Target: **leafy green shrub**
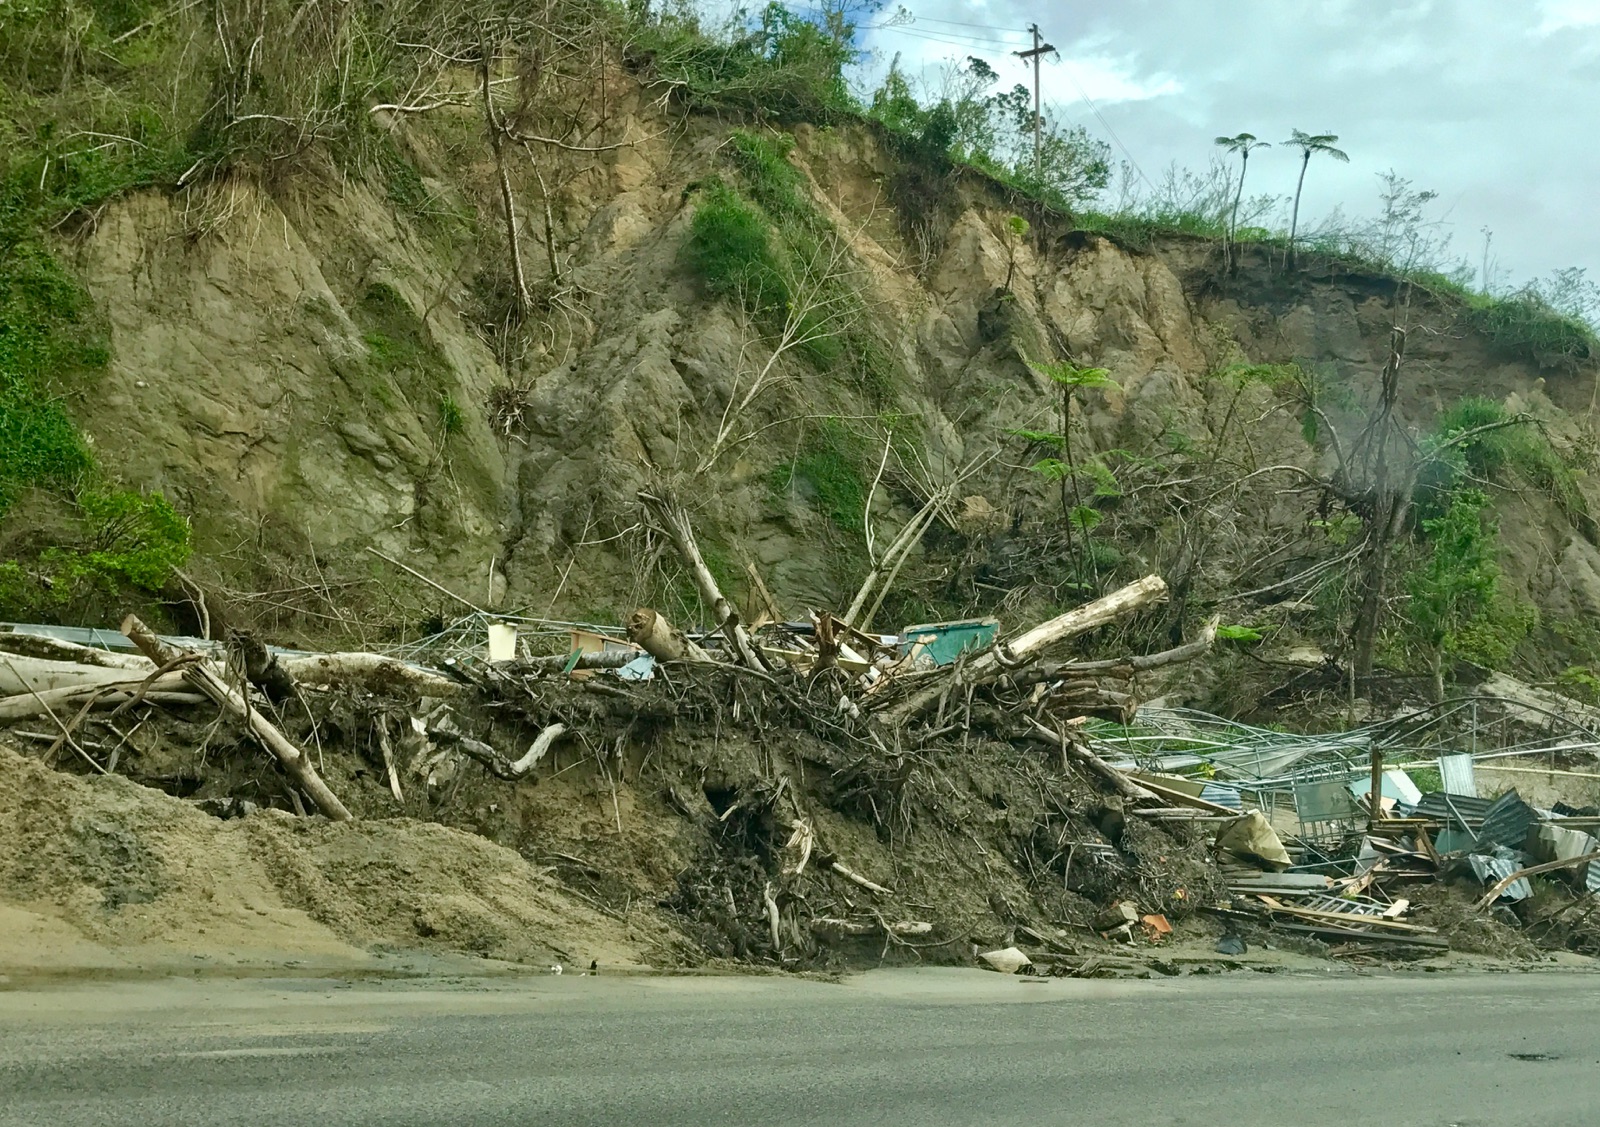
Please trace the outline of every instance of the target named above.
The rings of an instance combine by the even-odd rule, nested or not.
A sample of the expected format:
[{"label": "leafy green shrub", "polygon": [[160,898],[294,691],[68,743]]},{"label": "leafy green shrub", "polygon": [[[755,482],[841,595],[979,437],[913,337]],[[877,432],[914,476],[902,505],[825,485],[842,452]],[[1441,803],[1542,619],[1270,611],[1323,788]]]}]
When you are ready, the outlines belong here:
[{"label": "leafy green shrub", "polygon": [[1448,503],[1448,495],[1467,475],[1487,480],[1502,480],[1514,473],[1556,501],[1572,520],[1587,519],[1587,506],[1571,469],[1534,422],[1515,419],[1499,401],[1480,396],[1464,397],[1439,414],[1432,433],[1436,444],[1484,427],[1494,428],[1451,446],[1418,479],[1418,499],[1424,517],[1438,517]]},{"label": "leafy green shrub", "polygon": [[103,492],[90,490],[79,494],[78,503],[87,533],[87,550],[79,556],[78,574],[93,581],[124,582],[148,591],[159,591],[174,569],[186,563],[190,553],[190,525],[161,494],[120,490]]},{"label": "leafy green shrub", "polygon": [[842,71],[857,55],[851,44],[854,27],[836,13],[818,22],[770,2],[752,25],[744,21],[742,9],[723,29],[709,29],[689,7],[669,8],[633,29],[632,59],[677,85],[692,106],[738,110],[760,118],[824,123],[855,115],[860,109],[850,93]]},{"label": "leafy green shrub", "polygon": [[159,494],[96,488],[81,490],[64,524],[51,530],[52,542],[26,559],[12,559],[0,564],[0,614],[51,619],[85,616],[85,612],[125,599],[129,592],[159,593],[173,572],[187,562],[191,549],[190,524]]}]

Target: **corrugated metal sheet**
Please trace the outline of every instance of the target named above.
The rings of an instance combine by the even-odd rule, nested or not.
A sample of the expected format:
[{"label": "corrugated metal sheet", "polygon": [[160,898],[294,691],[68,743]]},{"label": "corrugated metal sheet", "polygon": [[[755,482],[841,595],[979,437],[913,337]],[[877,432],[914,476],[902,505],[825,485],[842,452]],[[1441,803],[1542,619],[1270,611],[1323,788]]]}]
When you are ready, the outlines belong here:
[{"label": "corrugated metal sheet", "polygon": [[[1524,865],[1515,858],[1494,857],[1480,854],[1471,854],[1467,859],[1478,879],[1487,887],[1509,876]],[[1501,900],[1519,901],[1532,896],[1532,889],[1527,879],[1523,877],[1510,885],[1499,895]]]},{"label": "corrugated metal sheet", "polygon": [[1243,804],[1237,789],[1208,782],[1202,789],[1199,796],[1202,800],[1234,809],[1243,810]]},{"label": "corrugated metal sheet", "polygon": [[1480,843],[1503,845],[1512,849],[1520,849],[1526,840],[1530,829],[1538,819],[1537,812],[1519,797],[1517,791],[1511,790],[1497,799],[1483,815],[1483,824],[1476,829]]},{"label": "corrugated metal sheet", "polygon": [[1477,793],[1472,755],[1465,753],[1440,756],[1438,762],[1444,792],[1453,796],[1476,797]]},{"label": "corrugated metal sheet", "polygon": [[1491,800],[1439,792],[1432,792],[1422,796],[1414,808],[1417,815],[1453,823],[1457,829],[1468,828],[1462,824],[1462,820],[1475,824],[1481,821],[1493,804]]}]

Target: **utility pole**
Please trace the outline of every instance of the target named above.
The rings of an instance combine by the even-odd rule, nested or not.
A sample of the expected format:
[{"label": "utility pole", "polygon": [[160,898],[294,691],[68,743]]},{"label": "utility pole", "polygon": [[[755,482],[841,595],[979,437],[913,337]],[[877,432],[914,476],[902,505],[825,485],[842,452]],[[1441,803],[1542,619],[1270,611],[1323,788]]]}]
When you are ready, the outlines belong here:
[{"label": "utility pole", "polygon": [[1034,175],[1036,183],[1041,178],[1041,130],[1042,124],[1040,90],[1040,57],[1057,49],[1053,45],[1043,42],[1040,30],[1035,22],[1029,29],[1033,39],[1033,47],[1029,50],[1012,52],[1023,60],[1032,60],[1034,77]]}]

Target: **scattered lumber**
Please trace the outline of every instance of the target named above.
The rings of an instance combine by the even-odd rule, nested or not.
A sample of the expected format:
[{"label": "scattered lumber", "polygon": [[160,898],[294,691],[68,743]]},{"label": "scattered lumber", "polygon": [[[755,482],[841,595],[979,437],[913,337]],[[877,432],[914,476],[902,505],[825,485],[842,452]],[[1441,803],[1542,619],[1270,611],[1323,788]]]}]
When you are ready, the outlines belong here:
[{"label": "scattered lumber", "polygon": [[322,780],[303,751],[285,737],[248,698],[225,683],[219,670],[201,654],[182,652],[162,641],[136,616],[130,614],[122,623],[122,630],[148,658],[162,668],[181,666],[184,680],[235,716],[243,719],[252,736],[277,758],[287,774],[308,794],[321,812],[333,821],[351,820],[353,816]]},{"label": "scattered lumber", "polygon": [[1292,923],[1277,921],[1273,925],[1276,929],[1312,935],[1319,938],[1352,941],[1384,943],[1391,945],[1406,945],[1439,950],[1448,950],[1450,946],[1448,940],[1442,937],[1408,933],[1363,930],[1318,923]]}]

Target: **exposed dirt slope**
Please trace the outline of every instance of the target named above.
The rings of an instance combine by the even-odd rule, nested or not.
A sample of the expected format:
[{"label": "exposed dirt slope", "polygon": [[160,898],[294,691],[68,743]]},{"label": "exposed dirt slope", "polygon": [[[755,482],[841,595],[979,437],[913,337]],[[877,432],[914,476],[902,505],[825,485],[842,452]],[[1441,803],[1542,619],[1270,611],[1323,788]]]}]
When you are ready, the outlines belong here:
[{"label": "exposed dirt slope", "polygon": [[[1023,360],[1056,357],[1107,368],[1116,386],[1077,396],[1076,456],[1116,450],[1163,467],[1200,454],[1238,474],[1278,463],[1326,469],[1327,448],[1307,446],[1297,418],[1260,385],[1240,392],[1219,374],[1232,363],[1296,362],[1318,370],[1352,406],[1372,392],[1394,318],[1395,283],[1311,264],[1293,276],[1265,257],[1226,274],[1212,244],[1171,241],[1134,250],[1041,217],[1026,240],[1007,235],[1007,202],[974,181],[954,180],[931,202],[897,195],[898,158],[867,128],[796,129],[792,156],[816,209],[849,244],[870,330],[882,341],[891,386],[872,391],[854,374],[784,357],[773,384],[736,417],[748,438],[703,472],[698,465],[768,347],[725,301],[710,301],[684,263],[683,244],[709,178],[736,179],[725,125],[667,113],[622,75],[609,140],[636,142],[599,153],[543,152],[556,278],[547,278],[543,221],[525,224],[525,261],[542,274],[527,332],[504,332],[505,259],[496,181],[474,109],[453,105],[391,123],[396,143],[420,173],[427,203],[402,206],[377,178],[308,165],[263,187],[244,172],[173,197],[146,192],[115,203],[67,251],[111,325],[112,369],[74,408],[107,463],[133,484],[165,489],[197,522],[200,578],[259,595],[252,608],[302,634],[456,606],[363,554],[370,545],[395,553],[485,605],[530,607],[607,622],[683,593],[658,581],[631,496],[652,470],[676,479],[697,504],[696,521],[714,565],[742,590],[753,562],[786,610],[845,601],[864,570],[866,544],[853,514],[874,475],[887,421],[896,419],[901,453],[869,499],[880,528],[894,529],[920,502],[922,489],[974,466],[929,542],[930,564],[913,563],[890,617],[1056,606],[1076,597],[1071,582],[1037,565],[1064,503],[1060,489],[1027,469],[1045,452],[1016,434],[1059,430],[1060,394]],[[1163,573],[1203,600],[1251,585],[1265,553],[1278,579],[1317,552],[1312,502],[1268,475],[1231,499],[1214,532],[1195,536],[1193,503],[1179,517],[1150,504],[1134,471],[1122,470],[1124,501],[1098,499],[1113,570]],[[1566,454],[1582,458],[1595,373],[1503,351],[1469,327],[1456,304],[1417,297],[1401,409],[1419,433],[1461,395],[1484,394],[1544,419]],[[1600,550],[1536,489],[1500,494],[1508,584],[1558,625],[1600,612]],[[511,167],[521,213],[542,221],[547,200],[528,165]]]}]

